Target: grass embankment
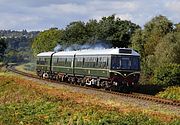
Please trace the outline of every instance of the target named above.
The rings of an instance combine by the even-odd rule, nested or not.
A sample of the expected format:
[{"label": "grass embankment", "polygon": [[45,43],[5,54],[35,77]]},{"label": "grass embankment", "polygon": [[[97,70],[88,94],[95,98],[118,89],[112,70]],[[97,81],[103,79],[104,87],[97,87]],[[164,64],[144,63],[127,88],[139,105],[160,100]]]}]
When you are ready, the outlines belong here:
[{"label": "grass embankment", "polygon": [[35,64],[31,63],[28,63],[24,64],[17,66],[16,67],[17,70],[25,72],[36,75],[35,68]]},{"label": "grass embankment", "polygon": [[166,90],[165,88],[165,91],[160,92],[155,96],[165,98],[169,99],[180,100],[180,86],[174,86],[170,87],[169,86]]},{"label": "grass embankment", "polygon": [[139,111],[131,111],[125,112],[118,108],[113,107],[101,103],[97,100],[92,97],[88,95],[84,95],[79,93],[73,93],[68,91],[68,90],[56,88],[47,85],[43,85],[10,74],[4,73],[0,73],[0,124],[51,124],[49,123],[56,124],[79,124],[77,125],[84,124],[95,124],[93,125],[102,124],[130,124],[132,125],[137,124],[141,125],[145,124],[147,125],[171,124],[178,125],[179,121],[175,118],[172,120],[163,121],[163,119],[159,120],[160,117],[151,116],[143,113]]},{"label": "grass embankment", "polygon": [[[150,85],[146,84],[148,85],[139,85],[138,89],[137,87],[135,91],[136,92],[147,94],[154,95],[158,97],[169,99],[171,99],[180,100],[180,87],[178,86],[174,86],[166,88],[164,92],[163,89],[164,91],[164,86],[156,85],[152,84]],[[16,69],[21,71],[36,75],[35,68],[35,64],[33,63],[28,63],[24,64],[21,65],[17,66],[16,65]]]}]

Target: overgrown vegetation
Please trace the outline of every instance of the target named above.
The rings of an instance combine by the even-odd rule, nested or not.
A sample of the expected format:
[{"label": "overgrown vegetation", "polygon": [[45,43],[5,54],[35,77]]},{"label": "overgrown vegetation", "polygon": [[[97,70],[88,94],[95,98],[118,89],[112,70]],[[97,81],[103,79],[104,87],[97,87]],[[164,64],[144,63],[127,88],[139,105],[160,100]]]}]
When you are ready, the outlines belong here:
[{"label": "overgrown vegetation", "polygon": [[136,50],[141,54],[141,62],[142,72],[141,76],[143,76],[141,80],[147,84],[154,83],[161,85],[179,85],[179,81],[178,78],[174,78],[180,74],[179,66],[176,66],[176,64],[179,64],[180,52],[180,24],[174,24],[165,17],[160,15],[161,16],[154,17],[152,20],[145,24],[144,29],[137,29],[135,33],[131,39],[132,41],[132,47]]},{"label": "overgrown vegetation", "polygon": [[153,83],[161,85],[166,85],[164,86],[172,85],[170,86],[175,85],[180,85],[180,65],[178,64],[169,64],[167,65],[163,65],[155,69],[154,73],[154,77],[153,81],[154,81]]},{"label": "overgrown vegetation", "polygon": [[[174,125],[178,123],[178,119],[174,118],[174,120],[162,121],[158,120],[156,117],[150,116],[139,111],[123,112],[116,108],[111,107],[101,104],[89,101],[86,95],[82,95],[73,93],[65,92],[68,90],[57,89],[44,85],[40,85],[37,83],[31,83],[31,81],[28,81],[21,78],[10,75],[0,75],[0,113],[1,115],[0,120],[0,124],[78,124],[76,125],[85,124],[97,124],[101,125],[106,124],[149,124],[157,125],[162,124],[170,124]],[[169,116],[165,119],[167,120]]]},{"label": "overgrown vegetation", "polygon": [[178,86],[171,86],[173,87],[168,87],[166,90],[161,92],[156,95],[156,96],[164,98],[171,99],[180,100],[180,93],[179,95],[180,91],[180,87]]}]

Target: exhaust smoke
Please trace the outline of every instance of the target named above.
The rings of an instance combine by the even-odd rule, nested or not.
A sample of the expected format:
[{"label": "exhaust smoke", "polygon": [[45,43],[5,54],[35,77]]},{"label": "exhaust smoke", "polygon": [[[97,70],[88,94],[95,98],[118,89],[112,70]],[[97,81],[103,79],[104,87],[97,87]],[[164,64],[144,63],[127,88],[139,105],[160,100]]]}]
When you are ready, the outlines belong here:
[{"label": "exhaust smoke", "polygon": [[112,46],[112,44],[106,41],[102,41],[98,40],[97,42],[93,43],[86,43],[82,45],[77,44],[73,44],[73,45],[66,47],[61,46],[63,45],[57,44],[58,45],[54,48],[54,52],[63,51],[74,51],[78,50],[91,49],[97,49],[95,50],[100,49],[105,49],[113,47]]}]

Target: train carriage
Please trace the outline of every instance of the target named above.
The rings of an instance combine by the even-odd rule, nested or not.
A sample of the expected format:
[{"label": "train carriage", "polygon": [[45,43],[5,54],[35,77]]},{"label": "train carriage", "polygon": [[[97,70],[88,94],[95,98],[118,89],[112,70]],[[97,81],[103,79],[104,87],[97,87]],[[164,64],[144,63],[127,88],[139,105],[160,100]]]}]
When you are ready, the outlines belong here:
[{"label": "train carriage", "polygon": [[37,75],[41,77],[43,77],[43,74],[45,78],[45,75],[48,79],[51,70],[52,56],[54,53],[55,52],[42,52],[44,53],[39,53],[37,56],[37,60],[36,67]]},{"label": "train carriage", "polygon": [[64,74],[62,73],[66,74],[71,75],[75,74],[73,72],[74,63],[73,65],[74,57],[76,51],[70,51],[64,52],[66,51],[62,51],[60,52],[56,52],[58,53],[53,54],[52,65],[52,70],[55,74],[59,73]]},{"label": "train carriage", "polygon": [[49,78],[52,78],[63,81],[68,81],[74,83],[86,85],[90,85],[97,86],[105,88],[116,88],[121,89],[121,88],[134,86],[138,82],[140,74],[140,55],[136,52],[133,50],[129,48],[114,48],[110,49],[90,50],[68,51],[63,51],[55,53],[49,53],[49,57],[47,56],[48,63],[45,64],[47,64],[44,69],[40,68],[47,71],[42,71],[47,74],[49,74]]}]

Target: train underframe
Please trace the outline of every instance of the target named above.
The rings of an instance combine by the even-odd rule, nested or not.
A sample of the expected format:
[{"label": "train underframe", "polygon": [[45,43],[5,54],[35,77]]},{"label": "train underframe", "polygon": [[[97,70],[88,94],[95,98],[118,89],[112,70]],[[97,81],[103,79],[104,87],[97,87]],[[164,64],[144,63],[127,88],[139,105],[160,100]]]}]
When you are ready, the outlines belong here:
[{"label": "train underframe", "polygon": [[54,72],[42,71],[38,70],[40,71],[37,71],[37,75],[45,79],[50,79],[62,82],[66,82],[71,84],[75,84],[83,86],[89,86],[94,87],[101,88],[112,91],[130,92],[135,88],[138,82],[139,78],[139,74],[133,75],[133,77],[127,78],[120,76],[122,77],[114,76],[113,75],[109,78],[99,77],[90,76],[76,75],[61,73]]}]

